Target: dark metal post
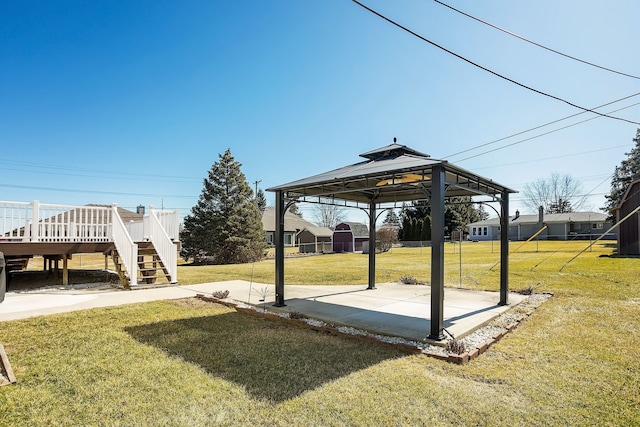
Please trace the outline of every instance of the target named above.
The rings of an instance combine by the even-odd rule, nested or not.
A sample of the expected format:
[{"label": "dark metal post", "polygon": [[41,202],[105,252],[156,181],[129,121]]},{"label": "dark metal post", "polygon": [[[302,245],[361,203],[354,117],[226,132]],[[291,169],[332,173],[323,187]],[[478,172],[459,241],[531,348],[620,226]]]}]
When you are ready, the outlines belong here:
[{"label": "dark metal post", "polygon": [[276,293],[274,306],[279,307],[285,306],[284,291],[284,221],[285,209],[284,196],[282,191],[276,191],[275,212],[275,291]]},{"label": "dark metal post", "polygon": [[368,275],[368,289],[376,289],[375,284],[375,280],[376,274],[375,270],[376,266],[376,228],[375,230],[376,222],[376,206],[374,201],[370,202],[369,215],[369,234]]},{"label": "dark metal post", "polygon": [[501,216],[500,220],[501,226],[500,264],[500,298],[499,305],[509,305],[508,296],[509,289],[508,276],[509,248],[509,240],[508,236],[509,232],[509,195],[508,191],[504,190],[501,196]]},{"label": "dark metal post", "polygon": [[435,340],[440,340],[444,339],[443,328],[444,330],[444,220],[445,178],[444,168],[440,165],[433,166],[432,175],[431,214],[431,305],[430,334],[428,338]]}]

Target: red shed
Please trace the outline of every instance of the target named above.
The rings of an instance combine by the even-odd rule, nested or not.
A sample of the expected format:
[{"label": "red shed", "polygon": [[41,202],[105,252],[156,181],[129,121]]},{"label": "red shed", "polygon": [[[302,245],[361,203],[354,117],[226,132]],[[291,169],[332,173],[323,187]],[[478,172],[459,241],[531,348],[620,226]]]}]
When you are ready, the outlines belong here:
[{"label": "red shed", "polygon": [[363,251],[363,242],[369,242],[369,231],[367,225],[362,223],[348,222],[343,222],[336,226],[333,233],[333,252],[348,252]]}]

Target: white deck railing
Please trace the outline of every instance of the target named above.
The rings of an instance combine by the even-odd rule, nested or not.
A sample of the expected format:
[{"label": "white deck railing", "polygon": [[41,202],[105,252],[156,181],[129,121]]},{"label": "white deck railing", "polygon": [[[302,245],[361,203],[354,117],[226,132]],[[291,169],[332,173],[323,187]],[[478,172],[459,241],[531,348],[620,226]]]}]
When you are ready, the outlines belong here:
[{"label": "white deck railing", "polygon": [[0,239],[6,241],[37,242],[111,242],[112,208],[100,206],[76,206],[47,204],[36,201],[29,203],[0,201],[0,207],[2,218],[0,226]]},{"label": "white deck railing", "polygon": [[175,283],[177,282],[177,250],[176,246],[165,230],[156,212],[152,209],[150,214],[145,216],[145,229],[150,228],[150,239],[157,253],[170,275],[170,282]]}]

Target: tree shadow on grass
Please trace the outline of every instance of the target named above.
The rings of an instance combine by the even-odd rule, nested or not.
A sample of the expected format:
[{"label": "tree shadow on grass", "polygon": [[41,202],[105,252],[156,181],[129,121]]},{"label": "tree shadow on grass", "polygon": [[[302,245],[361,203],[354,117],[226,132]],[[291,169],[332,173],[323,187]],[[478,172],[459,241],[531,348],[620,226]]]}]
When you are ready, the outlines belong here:
[{"label": "tree shadow on grass", "polygon": [[217,315],[162,322],[126,328],[127,332],[138,341],[156,347],[167,353],[199,366],[209,373],[242,386],[255,398],[268,400],[276,403],[288,400],[331,381],[385,360],[402,357],[403,353],[393,349],[348,338],[334,336],[327,333],[314,331],[247,315],[242,313],[233,312]]}]

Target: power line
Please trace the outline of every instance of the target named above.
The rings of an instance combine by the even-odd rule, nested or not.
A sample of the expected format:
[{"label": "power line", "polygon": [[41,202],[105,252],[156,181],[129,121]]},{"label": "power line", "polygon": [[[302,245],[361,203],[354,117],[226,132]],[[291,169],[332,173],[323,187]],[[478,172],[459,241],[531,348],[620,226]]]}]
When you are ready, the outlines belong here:
[{"label": "power line", "polygon": [[[460,162],[484,155],[528,141],[534,139],[562,130],[593,120],[600,117],[592,117],[587,119],[546,132],[527,138],[493,149],[480,153],[455,161]],[[615,112],[638,105],[640,105],[640,102],[611,111],[611,112]]]},{"label": "power line", "polygon": [[[79,176],[83,177],[103,175],[109,176],[113,176],[120,178],[124,176],[128,176],[136,178],[144,177],[156,179],[161,178],[175,180],[192,180],[190,181],[200,180],[201,178],[181,176],[162,175],[152,174],[140,174],[128,172],[108,171],[84,168],[70,167],[55,165],[37,163],[16,161],[0,160],[0,163],[20,167],[44,169],[59,170],[74,172],[89,172],[96,175],[74,174],[66,174],[72,176]],[[41,170],[13,169],[6,168],[3,170],[11,170],[38,173],[54,173],[52,172],[45,172]],[[56,174],[61,175],[60,173],[56,172]]]},{"label": "power line", "polygon": [[34,170],[16,168],[4,167],[1,171],[9,171],[22,172],[32,174],[79,177],[82,178],[93,178],[102,179],[107,178],[111,180],[129,180],[134,179],[140,183],[143,179],[150,180],[155,183],[160,182],[176,182],[187,183],[191,181],[196,182],[197,178],[185,178],[166,176],[138,174],[114,175],[116,176],[103,175],[98,175],[102,172],[96,171],[97,175],[58,172],[54,171]]},{"label": "power line", "polygon": [[197,196],[187,195],[172,195],[162,194],[140,193],[117,192],[113,191],[109,191],[87,190],[62,188],[44,187],[4,184],[0,184],[0,187],[9,188],[21,189],[54,191],[58,192],[75,193],[104,194],[112,195],[131,196],[158,197],[187,198],[194,198]]},{"label": "power line", "polygon": [[468,59],[430,40],[374,10],[356,0],[351,0],[355,3],[371,13],[425,42],[454,56],[462,60],[495,76],[528,90],[564,103],[578,109],[593,113],[605,117],[626,122],[640,126],[640,122],[633,121],[623,118],[608,115],[580,106],[562,98],[550,94],[531,87],[507,77]]},{"label": "power line", "polygon": [[553,49],[531,40],[512,32],[490,23],[464,12],[438,0],[434,0],[435,2],[448,8],[456,12],[507,34],[546,50],[562,56],[585,64],[591,66],[607,71],[635,79],[640,79],[640,77],[615,70],[589,62]]},{"label": "power line", "polygon": [[[544,127],[578,116],[586,113],[586,111],[582,111],[547,123],[533,127],[523,131],[504,137],[461,151],[455,153],[450,155],[445,156],[443,159],[445,159],[459,155],[480,148],[500,142],[504,140],[512,138]],[[631,95],[603,104],[593,108],[595,110],[609,105],[614,104],[627,99],[640,95],[640,93],[636,93]],[[632,107],[630,106],[625,108]]]},{"label": "power line", "polygon": [[551,157],[542,158],[524,161],[510,163],[500,164],[482,167],[475,167],[474,170],[493,169],[499,167],[511,166],[530,163],[540,162],[549,160],[553,160],[568,157],[574,157],[579,155],[588,154],[615,149],[628,147],[628,143],[624,145],[621,145],[599,149],[579,152],[562,155],[558,155]]}]

